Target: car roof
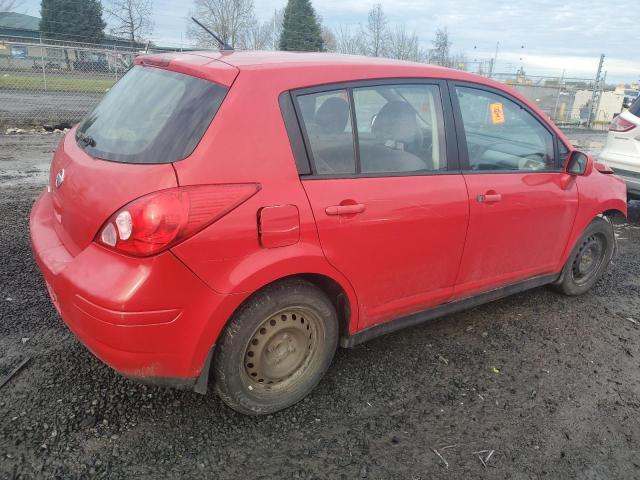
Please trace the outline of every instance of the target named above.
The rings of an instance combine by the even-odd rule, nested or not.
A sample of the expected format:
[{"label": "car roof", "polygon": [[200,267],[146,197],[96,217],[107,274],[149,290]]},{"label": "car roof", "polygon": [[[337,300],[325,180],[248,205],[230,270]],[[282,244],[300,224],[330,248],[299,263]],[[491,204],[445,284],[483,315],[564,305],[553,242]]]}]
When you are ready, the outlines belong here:
[{"label": "car roof", "polygon": [[[432,78],[451,79],[493,85],[503,89],[504,85],[475,74],[453,69],[422,63],[377,57],[372,57],[321,52],[256,51],[229,51],[207,50],[151,55],[156,59],[176,60],[181,57],[190,56],[204,57],[224,63],[241,71],[266,71],[287,70],[291,72],[313,70],[325,68],[342,71],[343,76],[346,70],[359,79],[373,78],[380,78],[382,71],[385,77],[418,76]],[[203,70],[214,66],[210,63],[202,65]],[[367,75],[369,68],[371,75]]]},{"label": "car roof", "polygon": [[[365,80],[404,78],[427,78],[468,82],[490,87],[507,92],[527,105],[542,117],[546,116],[536,105],[515,89],[492,79],[464,71],[422,63],[376,57],[371,57],[321,52],[247,51],[230,51],[207,50],[201,51],[177,52],[139,57],[135,63],[146,63],[147,58],[152,65],[164,62],[172,64],[175,69],[181,63],[183,73],[195,74],[230,87],[238,72],[246,72],[255,81],[263,81],[272,85],[274,90],[283,91],[319,85]],[[572,145],[564,134],[554,125],[554,129],[567,145]]]},{"label": "car roof", "polygon": [[[391,67],[402,67],[424,65],[419,63],[379,57],[372,57],[334,53],[320,52],[263,51],[235,51],[231,52],[193,52],[201,55],[205,55],[223,61],[240,69],[247,69],[286,65],[288,68],[326,66],[335,65],[340,66],[385,65]],[[440,67],[432,67],[436,69],[447,70]]]}]

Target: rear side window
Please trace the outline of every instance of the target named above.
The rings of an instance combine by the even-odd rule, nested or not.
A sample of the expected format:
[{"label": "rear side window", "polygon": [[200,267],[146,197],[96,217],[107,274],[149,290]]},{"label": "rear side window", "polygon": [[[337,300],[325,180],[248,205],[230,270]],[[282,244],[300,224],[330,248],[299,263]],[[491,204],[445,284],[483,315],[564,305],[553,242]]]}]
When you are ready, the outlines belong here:
[{"label": "rear side window", "polygon": [[636,116],[640,117],[640,96],[638,96],[629,108],[629,112]]},{"label": "rear side window", "polygon": [[468,154],[469,166],[470,170],[500,170],[523,171],[552,170],[557,169],[554,154],[554,137],[533,115],[516,103],[503,96],[477,88],[456,87],[457,96],[465,132]]},{"label": "rear side window", "polygon": [[357,124],[361,169],[362,173],[392,173],[446,170],[446,158],[444,154],[444,134],[443,117],[439,89],[434,85],[389,85],[382,86],[355,88],[353,92]]},{"label": "rear side window", "polygon": [[146,164],[169,163],[183,159],[192,153],[215,115],[227,92],[226,88],[208,81],[175,72],[149,67],[135,66],[111,89],[94,109],[79,125],[76,135],[77,143],[94,157],[117,162]]}]

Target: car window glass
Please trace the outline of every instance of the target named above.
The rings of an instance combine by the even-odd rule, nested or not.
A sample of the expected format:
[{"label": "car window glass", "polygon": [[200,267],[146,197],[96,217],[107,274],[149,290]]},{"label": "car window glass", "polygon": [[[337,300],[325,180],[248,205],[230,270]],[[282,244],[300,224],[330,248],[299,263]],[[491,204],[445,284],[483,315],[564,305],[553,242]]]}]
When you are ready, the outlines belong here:
[{"label": "car window glass", "polygon": [[116,83],[80,124],[77,131],[78,144],[92,156],[107,160],[128,163],[171,163],[187,157],[195,149],[218,110],[227,92],[226,88],[211,82],[176,72],[151,67],[135,66]]},{"label": "car window glass", "polygon": [[346,90],[339,90],[335,91],[301,95],[297,97],[298,106],[302,117],[317,174],[354,174],[356,170],[355,165],[354,144],[351,123],[351,117],[348,94]]},{"label": "car window glass", "polygon": [[442,107],[438,85],[390,85],[354,88],[353,93],[358,132],[359,149],[361,169],[362,173],[391,173],[432,171],[446,169],[446,163]]},{"label": "car window glass", "polygon": [[556,168],[554,157],[553,136],[534,116],[514,102],[503,96],[475,88],[457,87],[456,90],[464,126],[469,160],[469,167],[473,170],[502,170],[525,171],[552,170]]},{"label": "car window glass", "polygon": [[629,108],[629,112],[635,115],[636,116],[640,117],[640,96],[638,96],[633,102]]},{"label": "car window glass", "polygon": [[558,156],[560,165],[564,166],[568,158],[569,154],[569,150],[568,148],[562,141],[558,140]]}]

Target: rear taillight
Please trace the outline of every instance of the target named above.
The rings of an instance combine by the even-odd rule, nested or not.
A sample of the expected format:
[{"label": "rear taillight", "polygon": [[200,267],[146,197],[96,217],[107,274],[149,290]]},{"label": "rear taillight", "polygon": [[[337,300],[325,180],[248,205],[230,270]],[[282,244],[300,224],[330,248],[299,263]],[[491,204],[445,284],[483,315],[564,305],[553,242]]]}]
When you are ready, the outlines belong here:
[{"label": "rear taillight", "polygon": [[620,116],[618,116],[613,119],[608,130],[616,132],[626,132],[631,130],[637,126],[635,124],[625,119]]},{"label": "rear taillight", "polygon": [[126,205],[112,215],[99,231],[94,241],[100,244],[124,253],[136,256],[149,256],[160,252],[186,239],[222,217],[254,195],[261,187],[257,184],[226,184],[180,187],[158,191],[139,198]]}]

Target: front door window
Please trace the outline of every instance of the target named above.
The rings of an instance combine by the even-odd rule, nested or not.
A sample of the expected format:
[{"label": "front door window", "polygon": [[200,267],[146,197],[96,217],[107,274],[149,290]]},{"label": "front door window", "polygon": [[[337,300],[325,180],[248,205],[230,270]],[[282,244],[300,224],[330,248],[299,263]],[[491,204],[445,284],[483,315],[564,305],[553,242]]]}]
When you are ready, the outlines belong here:
[{"label": "front door window", "polygon": [[470,170],[487,171],[545,171],[557,169],[554,153],[553,135],[530,113],[519,105],[505,97],[488,91],[475,88],[457,86],[456,92],[463,122]]}]

